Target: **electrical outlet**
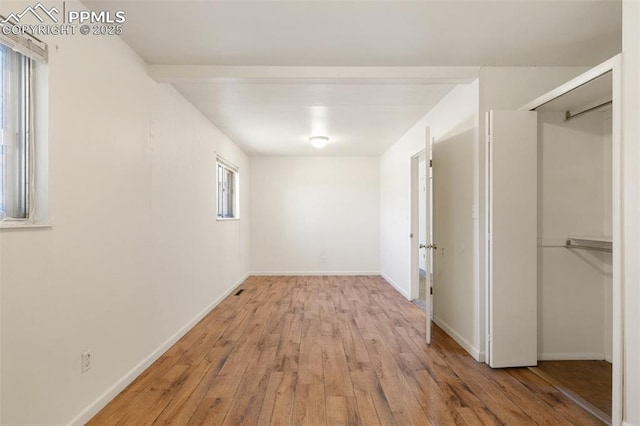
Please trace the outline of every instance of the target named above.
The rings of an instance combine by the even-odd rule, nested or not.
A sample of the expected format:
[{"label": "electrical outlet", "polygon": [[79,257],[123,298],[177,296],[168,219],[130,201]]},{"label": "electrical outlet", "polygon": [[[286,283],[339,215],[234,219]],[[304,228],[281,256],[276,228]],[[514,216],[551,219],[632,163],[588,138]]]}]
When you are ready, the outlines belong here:
[{"label": "electrical outlet", "polygon": [[81,354],[81,373],[84,373],[91,369],[91,358],[92,352],[91,350],[87,350]]},{"label": "electrical outlet", "polygon": [[321,262],[322,264],[326,264],[327,263],[327,259],[326,256],[322,256],[321,258]]}]

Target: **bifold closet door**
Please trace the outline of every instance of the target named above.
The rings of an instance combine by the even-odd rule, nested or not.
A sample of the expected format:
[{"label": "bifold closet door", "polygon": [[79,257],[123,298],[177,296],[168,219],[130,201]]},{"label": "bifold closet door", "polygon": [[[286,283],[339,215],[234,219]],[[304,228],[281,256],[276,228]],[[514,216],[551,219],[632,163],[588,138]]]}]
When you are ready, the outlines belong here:
[{"label": "bifold closet door", "polygon": [[537,123],[537,113],[528,111],[489,111],[488,161],[489,177],[489,257],[489,363],[492,368],[528,366],[537,365]]}]

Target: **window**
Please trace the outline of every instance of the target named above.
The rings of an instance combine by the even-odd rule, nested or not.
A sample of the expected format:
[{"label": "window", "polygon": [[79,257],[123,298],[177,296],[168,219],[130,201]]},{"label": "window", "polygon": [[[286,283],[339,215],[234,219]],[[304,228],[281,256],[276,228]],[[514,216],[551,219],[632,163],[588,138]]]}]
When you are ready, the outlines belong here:
[{"label": "window", "polygon": [[46,64],[48,56],[48,49],[46,44],[26,32],[24,27],[14,26],[0,15],[0,222],[0,228],[30,226],[47,226],[47,153]]},{"label": "window", "polygon": [[239,218],[238,211],[238,197],[239,189],[238,168],[225,160],[218,158],[217,165],[217,219],[235,219]]},{"label": "window", "polygon": [[29,218],[30,200],[31,151],[30,134],[30,121],[31,59],[5,46],[0,43],[0,219],[25,219]]}]

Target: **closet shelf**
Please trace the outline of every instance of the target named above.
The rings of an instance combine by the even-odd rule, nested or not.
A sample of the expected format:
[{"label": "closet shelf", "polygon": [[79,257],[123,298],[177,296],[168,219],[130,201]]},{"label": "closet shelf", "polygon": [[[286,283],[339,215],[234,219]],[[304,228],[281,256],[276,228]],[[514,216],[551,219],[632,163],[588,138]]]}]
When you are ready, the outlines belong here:
[{"label": "closet shelf", "polygon": [[567,237],[566,243],[565,247],[575,249],[595,250],[596,251],[612,252],[612,236],[581,236],[575,235]]}]

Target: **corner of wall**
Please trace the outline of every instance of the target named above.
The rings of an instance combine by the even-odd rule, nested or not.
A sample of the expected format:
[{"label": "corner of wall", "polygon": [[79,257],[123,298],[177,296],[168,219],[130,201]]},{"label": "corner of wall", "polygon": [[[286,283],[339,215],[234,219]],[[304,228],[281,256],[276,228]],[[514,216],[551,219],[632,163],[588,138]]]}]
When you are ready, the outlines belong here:
[{"label": "corner of wall", "polygon": [[191,330],[194,326],[214,309],[219,304],[245,281],[249,276],[248,272],[230,288],[221,295],[175,333],[138,364],[129,371],[86,408],[73,419],[69,423],[69,425],[84,425],[143,372],[162,356],[166,351]]},{"label": "corner of wall", "polygon": [[408,300],[411,300],[409,293],[407,291],[397,284],[389,277],[385,274],[380,272],[380,276],[383,278],[393,287],[404,297]]},{"label": "corner of wall", "polygon": [[436,316],[434,316],[434,322],[453,339],[475,359],[476,361],[481,362],[485,362],[485,352],[480,350],[458,333],[451,327],[445,322],[440,319]]}]

